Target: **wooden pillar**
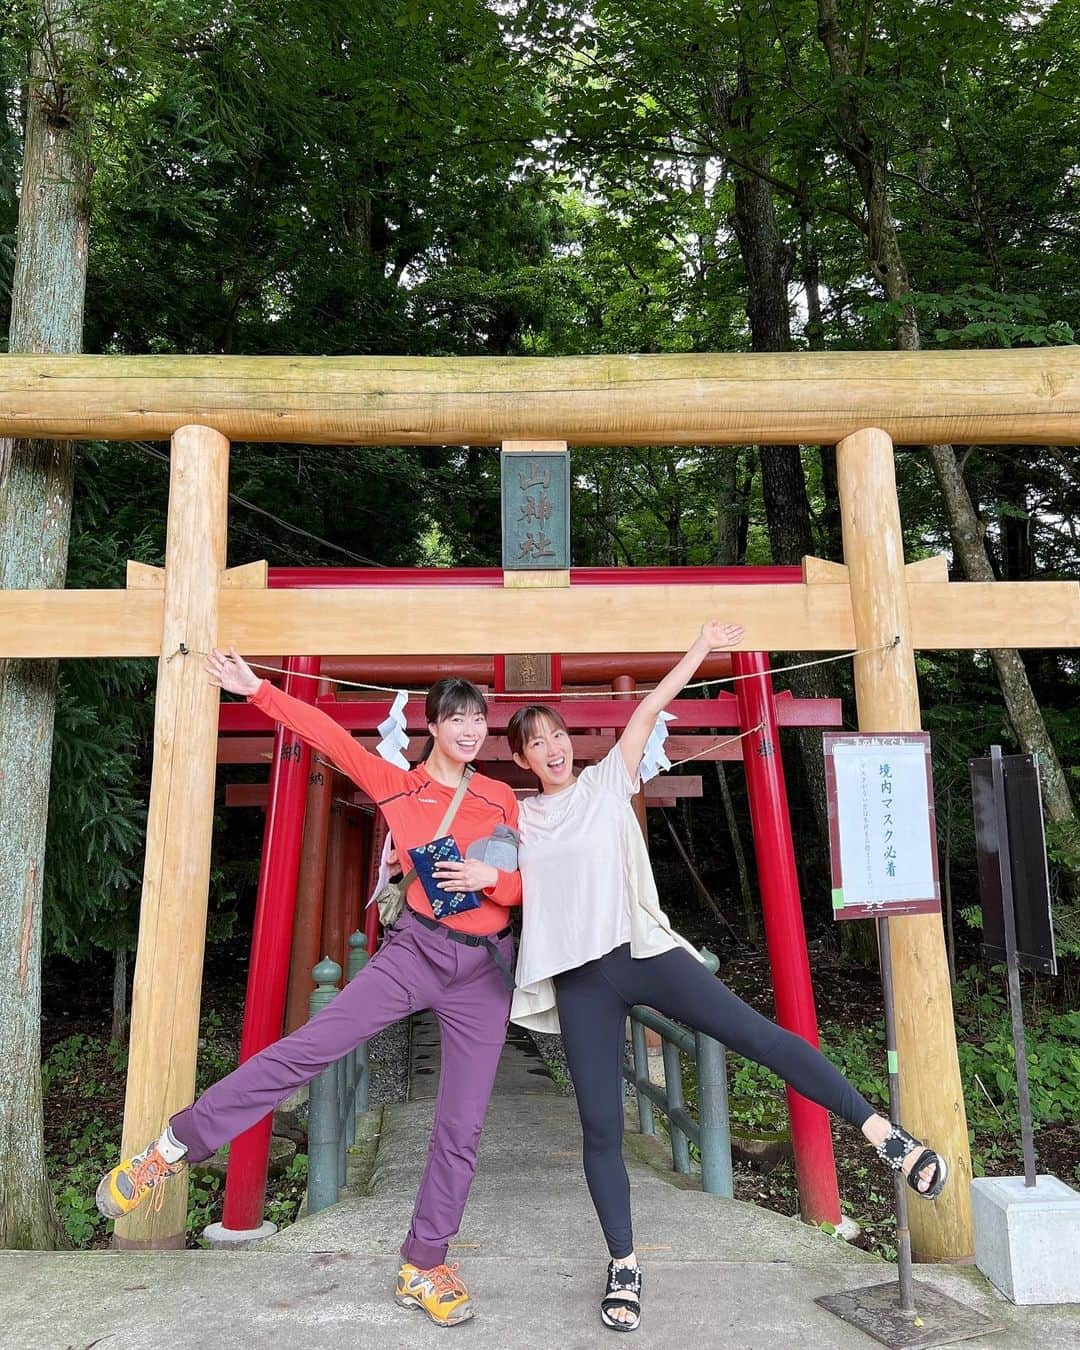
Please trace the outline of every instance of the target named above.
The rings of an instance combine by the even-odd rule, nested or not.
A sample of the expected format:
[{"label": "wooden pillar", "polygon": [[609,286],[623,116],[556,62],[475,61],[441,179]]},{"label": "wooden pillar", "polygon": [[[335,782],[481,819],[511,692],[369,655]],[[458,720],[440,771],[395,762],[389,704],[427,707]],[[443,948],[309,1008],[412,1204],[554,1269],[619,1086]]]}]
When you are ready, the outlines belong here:
[{"label": "wooden pillar", "polygon": [[354,931],[365,931],[365,907],[371,891],[366,888],[369,871],[373,820],[373,815],[365,810],[359,809],[354,811],[357,829],[354,893],[350,898],[350,919],[349,936]]},{"label": "wooden pillar", "polygon": [[[215,431],[201,426],[184,426],[172,438],[163,617],[155,708],[154,758],[148,815],[143,887],[134,980],[122,1151],[127,1157],[157,1135],[170,1116],[193,1101],[213,821],[219,694],[202,670],[204,656],[218,641],[218,587],[226,556],[229,441]],[[184,1247],[188,1184],[180,1178],[168,1182],[161,1207],[148,1203],[117,1223],[115,1241],[118,1247]]]},{"label": "wooden pillar", "polygon": [[377,951],[381,937],[381,927],[378,914],[378,907],[367,903],[375,892],[380,871],[383,847],[388,833],[386,822],[380,811],[376,810],[371,822],[368,846],[368,863],[362,900],[363,928],[368,940],[367,950],[370,958]]},{"label": "wooden pillar", "polygon": [[322,927],[320,944],[322,953],[340,964],[340,953],[345,949],[346,894],[347,805],[337,799],[341,789],[341,780],[335,774],[333,786],[334,799],[330,811]]},{"label": "wooden pillar", "polygon": [[360,923],[363,855],[362,830],[363,817],[355,807],[347,809],[344,866],[344,917],[341,956],[335,958],[346,972],[349,952],[349,938]]},{"label": "wooden pillar", "polygon": [[[962,1259],[973,1254],[973,1236],[970,1203],[971,1168],[965,1111],[957,1055],[951,992],[941,918],[934,916],[904,916],[889,920],[895,988],[902,1117],[906,1127],[948,1158],[953,1173],[941,1197],[931,1205],[912,1197],[908,1208],[914,1256],[925,1261]],[[921,722],[891,439],[882,430],[870,429],[852,434],[837,445],[837,467],[845,560],[848,565],[856,647],[872,649],[853,659],[860,732],[920,730]],[[882,650],[898,636],[898,645]]]},{"label": "wooden pillar", "polygon": [[323,954],[320,947],[333,771],[329,765],[313,756],[310,773],[294,922],[285,1025],[285,1033],[289,1034],[308,1021],[310,994],[316,987],[310,973]]}]

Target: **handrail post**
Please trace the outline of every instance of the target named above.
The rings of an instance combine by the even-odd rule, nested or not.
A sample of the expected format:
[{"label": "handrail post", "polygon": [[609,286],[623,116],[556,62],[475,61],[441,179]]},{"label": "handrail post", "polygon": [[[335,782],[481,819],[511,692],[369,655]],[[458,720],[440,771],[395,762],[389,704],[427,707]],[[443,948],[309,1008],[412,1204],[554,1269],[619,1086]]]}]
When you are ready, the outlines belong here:
[{"label": "handrail post", "polygon": [[679,1049],[675,1043],[663,1036],[662,1046],[665,1080],[665,1089],[668,1107],[668,1124],[671,1140],[673,1163],[676,1171],[687,1176],[690,1170],[689,1142],[687,1136],[675,1123],[675,1112],[686,1108],[683,1090],[682,1073]]},{"label": "handrail post", "polygon": [[[640,1081],[649,1079],[647,1050],[644,1026],[631,1016],[631,1030],[635,1084],[635,1090]],[[655,1135],[656,1131],[652,1105],[644,1093],[636,1091],[641,1134]]]},{"label": "handrail post", "polygon": [[[338,1145],[337,1064],[331,1064],[312,1080],[309,1089],[309,1131],[308,1214],[314,1213],[335,1203],[339,1197]],[[327,956],[313,968],[312,975],[317,985],[309,1000],[310,1015],[314,1016],[330,1004],[337,993],[336,986],[341,976],[341,968]]]},{"label": "handrail post", "polygon": [[335,1098],[335,1116],[337,1127],[336,1155],[337,1177],[338,1187],[344,1187],[347,1178],[345,1137],[349,1113],[348,1108],[349,1102],[348,1065],[350,1057],[347,1053],[331,1067],[334,1074]]},{"label": "handrail post", "polygon": [[[733,1184],[725,1048],[720,1042],[698,1031],[696,1035],[700,1145],[703,1192],[733,1198]],[[716,975],[719,965],[717,957],[706,949],[701,949],[704,961],[711,974]]]},{"label": "handrail post", "polygon": [[[370,1078],[368,1043],[364,1041],[355,1049],[355,1071],[353,1082],[352,1104],[347,1135],[350,1145],[355,1142],[355,1116],[368,1110]],[[350,936],[347,968],[349,982],[364,969],[369,960],[368,939],[365,933],[357,930]]]}]

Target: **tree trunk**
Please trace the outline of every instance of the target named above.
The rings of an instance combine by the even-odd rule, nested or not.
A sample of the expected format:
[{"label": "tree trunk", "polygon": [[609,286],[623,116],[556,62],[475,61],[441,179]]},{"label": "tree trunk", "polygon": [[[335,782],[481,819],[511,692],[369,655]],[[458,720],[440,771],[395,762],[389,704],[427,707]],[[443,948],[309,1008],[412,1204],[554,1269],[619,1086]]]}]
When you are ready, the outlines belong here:
[{"label": "tree trunk", "polygon": [[735,859],[748,941],[758,947],[761,943],[761,928],[758,905],[751,883],[749,869],[739,830],[738,823],[723,760],[715,760],[715,767],[721,795],[724,814]]},{"label": "tree trunk", "polygon": [[111,1042],[119,1047],[125,1044],[128,1024],[127,958],[128,954],[126,947],[121,946],[114,951],[114,970],[112,1004]]},{"label": "tree trunk", "polygon": [[[5,1067],[0,1096],[0,1248],[53,1248],[60,1232],[49,1185],[44,1154],[40,1069],[40,975],[42,879],[56,685],[56,662],[4,661],[0,663],[0,740],[6,751],[0,778],[0,1061]],[[43,0],[39,45],[32,55],[26,105],[23,169],[9,339],[11,352],[72,353],[81,348],[89,226],[89,168],[86,118],[61,70],[62,59],[84,44],[75,24],[73,0]],[[0,440],[0,583],[5,589],[63,587],[66,570],[74,462],[71,443]]]},{"label": "tree trunk", "polygon": [[[835,0],[818,0],[819,33],[826,50],[832,75],[851,91],[843,108],[844,119],[842,149],[859,180],[866,204],[869,263],[889,299],[901,303],[896,333],[897,348],[917,352],[921,345],[913,308],[908,302],[911,290],[887,196],[884,157],[861,123],[849,55],[837,22]],[[1024,751],[1039,756],[1044,801],[1050,821],[1074,834],[1079,827],[1070,790],[1019,653],[1014,649],[994,649],[989,652],[1015,734]],[[982,530],[952,445],[927,446],[928,455],[943,500],[955,556],[968,581],[992,581],[995,577],[985,547]]]},{"label": "tree trunk", "polygon": [[[1048,817],[1055,824],[1074,830],[1077,824],[1075,808],[1067,780],[1055,751],[1019,652],[1014,649],[991,649],[989,653],[1017,740],[1025,752],[1038,755],[1043,795]],[[986,552],[982,527],[973,507],[953,447],[948,445],[928,446],[928,454],[944,501],[954,552],[967,579],[973,581],[994,581],[995,576]]]},{"label": "tree trunk", "polygon": [[[768,177],[770,169],[768,150],[752,145],[752,127],[750,67],[744,56],[740,62],[734,91],[717,80],[710,91],[713,117],[752,146],[741,153],[749,167],[734,169],[734,203],[732,222],[747,275],[747,310],[753,352],[782,352],[791,348],[788,284],[796,256],[780,232]],[[805,554],[814,553],[810,509],[800,446],[768,446],[761,455],[762,488],[772,559],[777,565],[797,565]],[[819,730],[804,727],[797,732],[804,776],[813,806],[819,845],[823,848],[828,837],[823,745]],[[827,697],[828,681],[822,667],[795,672],[790,678],[792,689],[799,698]],[[794,664],[803,658],[800,653],[792,653]]]},{"label": "tree trunk", "polygon": [[[808,348],[812,351],[824,351],[826,347],[824,318],[821,303],[821,269],[809,206],[800,209],[799,265],[807,304],[807,319],[805,334]],[[826,558],[837,559],[842,556],[841,518],[837,482],[836,453],[834,445],[819,445],[817,449],[821,468],[821,491],[823,503],[819,524],[820,554]]]},{"label": "tree trunk", "polygon": [[740,557],[739,545],[742,521],[746,513],[746,503],[739,490],[739,449],[735,447],[717,447],[713,463],[713,468],[716,487],[716,535],[715,562],[722,567],[736,565]]}]

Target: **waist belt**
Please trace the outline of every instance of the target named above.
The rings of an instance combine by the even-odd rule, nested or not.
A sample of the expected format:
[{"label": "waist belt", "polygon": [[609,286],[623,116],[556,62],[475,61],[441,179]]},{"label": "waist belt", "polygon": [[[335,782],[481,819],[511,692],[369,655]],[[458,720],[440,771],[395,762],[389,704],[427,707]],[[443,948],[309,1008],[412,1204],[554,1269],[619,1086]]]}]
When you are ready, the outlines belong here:
[{"label": "waist belt", "polygon": [[429,929],[439,931],[452,941],[472,947],[486,947],[493,959],[505,986],[512,992],[515,988],[513,974],[495,944],[495,940],[508,936],[512,931],[512,926],[508,925],[493,935],[473,935],[448,928],[442,923],[419,913],[409,905],[410,915],[422,925]]}]

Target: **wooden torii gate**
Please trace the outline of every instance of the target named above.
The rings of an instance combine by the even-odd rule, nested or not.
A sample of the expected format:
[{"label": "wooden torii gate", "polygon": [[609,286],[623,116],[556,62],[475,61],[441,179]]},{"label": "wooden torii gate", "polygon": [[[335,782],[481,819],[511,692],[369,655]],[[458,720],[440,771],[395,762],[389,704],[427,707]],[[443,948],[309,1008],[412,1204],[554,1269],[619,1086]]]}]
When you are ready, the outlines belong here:
[{"label": "wooden torii gate", "polygon": [[[915,649],[1080,646],[1080,583],[948,583],[943,559],[905,566],[893,462],[893,444],[1080,442],[1080,351],[1062,348],[1045,351],[649,356],[550,359],[0,356],[0,436],[173,440],[164,587],[136,566],[122,591],[0,591],[0,658],[158,656],[154,757],[132,1014],[124,1148],[140,1147],[193,1093],[209,870],[219,697],[203,675],[201,651],[229,641],[245,652],[423,655],[434,630],[445,654],[679,650],[709,612],[733,613],[744,625],[744,651],[852,651],[861,731],[919,729]],[[267,591],[264,563],[225,570],[229,440],[347,444],[491,444],[534,439],[586,444],[836,444],[845,564],[807,560],[803,586],[664,586],[623,589],[561,587],[454,594],[445,590]],[[937,916],[891,919],[904,1119],[954,1160],[954,1180],[934,1206],[911,1207],[913,1250],[924,1259],[957,1259],[971,1254],[970,1165],[942,928]],[[183,1245],[186,1193],[176,1185],[157,1214],[148,1206],[117,1225],[124,1246]],[[455,629],[443,626],[447,612],[467,616]]]}]

